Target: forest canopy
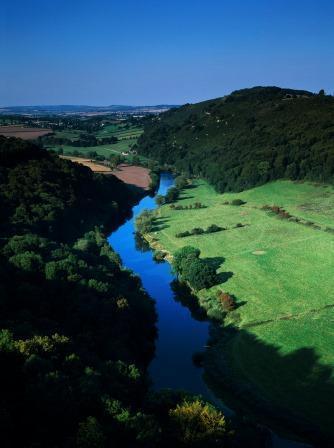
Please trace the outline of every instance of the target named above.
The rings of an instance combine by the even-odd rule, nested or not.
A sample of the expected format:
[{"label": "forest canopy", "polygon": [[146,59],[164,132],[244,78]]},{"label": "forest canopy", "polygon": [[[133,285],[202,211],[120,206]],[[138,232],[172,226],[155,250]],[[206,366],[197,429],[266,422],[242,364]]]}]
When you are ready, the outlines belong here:
[{"label": "forest canopy", "polygon": [[142,154],[156,159],[161,163],[171,164],[184,174],[205,177],[219,192],[228,191],[241,191],[279,178],[334,183],[334,98],[321,93],[315,94],[305,91],[286,89],[275,87],[257,87],[236,91],[225,97],[194,104],[189,104],[162,114],[158,117],[151,117],[146,120],[145,130],[138,142],[138,151]]}]

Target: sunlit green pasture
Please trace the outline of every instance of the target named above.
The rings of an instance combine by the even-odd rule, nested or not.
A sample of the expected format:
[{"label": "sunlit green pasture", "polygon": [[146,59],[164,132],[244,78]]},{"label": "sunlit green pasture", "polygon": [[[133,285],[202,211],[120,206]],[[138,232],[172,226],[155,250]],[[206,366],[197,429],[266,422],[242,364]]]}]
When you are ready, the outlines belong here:
[{"label": "sunlit green pasture", "polygon": [[[214,361],[208,371],[212,375],[214,369],[225,368],[228,360],[230,377],[237,381],[243,382],[272,403],[285,407],[330,432],[331,405],[334,393],[333,377],[334,361],[334,306],[334,233],[329,233],[327,227],[334,228],[334,191],[332,187],[286,181],[278,181],[240,193],[217,194],[205,181],[197,181],[192,188],[184,190],[175,205],[187,205],[201,202],[207,208],[187,210],[172,210],[168,204],[160,208],[154,236],[161,247],[172,253],[182,246],[191,245],[201,249],[201,257],[216,260],[220,265],[221,282],[212,289],[199,291],[200,297],[215,300],[218,289],[234,295],[239,306],[226,317],[225,324],[231,324],[238,330],[228,343],[215,351]],[[198,227],[205,228],[212,224],[227,227],[226,231],[176,239],[175,234]],[[300,223],[289,221],[262,209],[262,205],[278,205],[285,208],[290,214],[301,219]],[[223,204],[237,198],[243,199],[247,203],[240,206]],[[306,221],[311,221],[321,228],[306,225]],[[236,228],[238,222],[245,226]]]}]

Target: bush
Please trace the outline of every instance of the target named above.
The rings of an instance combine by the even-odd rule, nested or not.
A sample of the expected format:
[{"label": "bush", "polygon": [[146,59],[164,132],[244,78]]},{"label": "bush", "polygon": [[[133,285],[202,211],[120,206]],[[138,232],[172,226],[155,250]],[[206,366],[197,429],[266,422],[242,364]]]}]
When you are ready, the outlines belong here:
[{"label": "bush", "polygon": [[165,201],[166,203],[170,203],[175,201],[178,199],[179,195],[179,190],[175,187],[173,187],[169,189],[165,197]]},{"label": "bush", "polygon": [[246,202],[241,199],[234,199],[231,201],[231,205],[236,206],[240,206],[246,204]]},{"label": "bush", "polygon": [[155,201],[158,206],[162,206],[165,202],[165,197],[161,195],[157,195],[155,199]]},{"label": "bush", "polygon": [[223,230],[223,228],[214,224],[211,225],[207,228],[206,233],[213,233]]},{"label": "bush", "polygon": [[166,252],[159,250],[155,250],[157,251],[154,251],[153,255],[153,259],[158,262],[163,262],[165,260]]},{"label": "bush", "polygon": [[211,405],[197,399],[195,402],[185,401],[169,412],[173,423],[173,431],[178,442],[183,446],[187,447],[220,446],[225,446],[224,441],[229,435],[229,430],[228,425],[222,412],[216,409]]},{"label": "bush", "polygon": [[228,312],[232,311],[236,309],[236,304],[234,299],[233,296],[229,295],[228,293],[220,292],[218,294],[218,298],[220,303],[225,311]]},{"label": "bush", "polygon": [[184,176],[178,176],[175,180],[175,185],[177,189],[181,189],[185,188],[188,184],[187,178]]},{"label": "bush", "polygon": [[199,235],[204,233],[204,230],[201,228],[194,228],[191,230],[191,234],[194,235]]},{"label": "bush", "polygon": [[153,228],[154,216],[152,212],[148,210],[144,210],[136,219],[136,223],[135,221],[137,231],[142,234],[149,233],[152,229]]},{"label": "bush", "polygon": [[181,238],[186,237],[191,235],[192,234],[188,231],[184,231],[186,232],[180,232],[175,235],[177,238]]}]

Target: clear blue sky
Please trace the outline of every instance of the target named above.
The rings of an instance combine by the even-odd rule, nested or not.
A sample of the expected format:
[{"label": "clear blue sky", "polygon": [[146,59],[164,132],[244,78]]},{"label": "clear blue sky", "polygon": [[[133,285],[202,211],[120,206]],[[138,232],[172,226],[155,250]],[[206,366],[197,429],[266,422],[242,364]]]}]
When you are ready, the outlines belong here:
[{"label": "clear blue sky", "polygon": [[0,14],[0,105],[73,104],[107,105],[112,104],[178,104],[222,96],[232,90],[257,85],[274,85],[318,91],[322,87],[329,93],[334,93],[334,0],[87,0],[2,0]]}]

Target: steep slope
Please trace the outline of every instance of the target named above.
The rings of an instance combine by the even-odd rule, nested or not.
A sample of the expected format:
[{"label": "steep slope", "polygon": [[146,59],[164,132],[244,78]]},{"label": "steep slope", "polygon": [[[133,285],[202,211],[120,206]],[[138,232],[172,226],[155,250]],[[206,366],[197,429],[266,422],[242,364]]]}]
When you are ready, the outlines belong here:
[{"label": "steep slope", "polygon": [[255,87],[234,92],[228,96],[195,104],[188,104],[178,109],[171,110],[157,117],[148,118],[146,124],[144,133],[138,141],[138,151],[142,154],[158,159],[162,163],[172,164],[179,170],[189,174],[204,177],[220,191],[238,191],[265,183],[271,180],[282,178],[301,179],[324,182],[334,182],[334,98],[321,93],[316,95],[309,92],[275,87]]}]

